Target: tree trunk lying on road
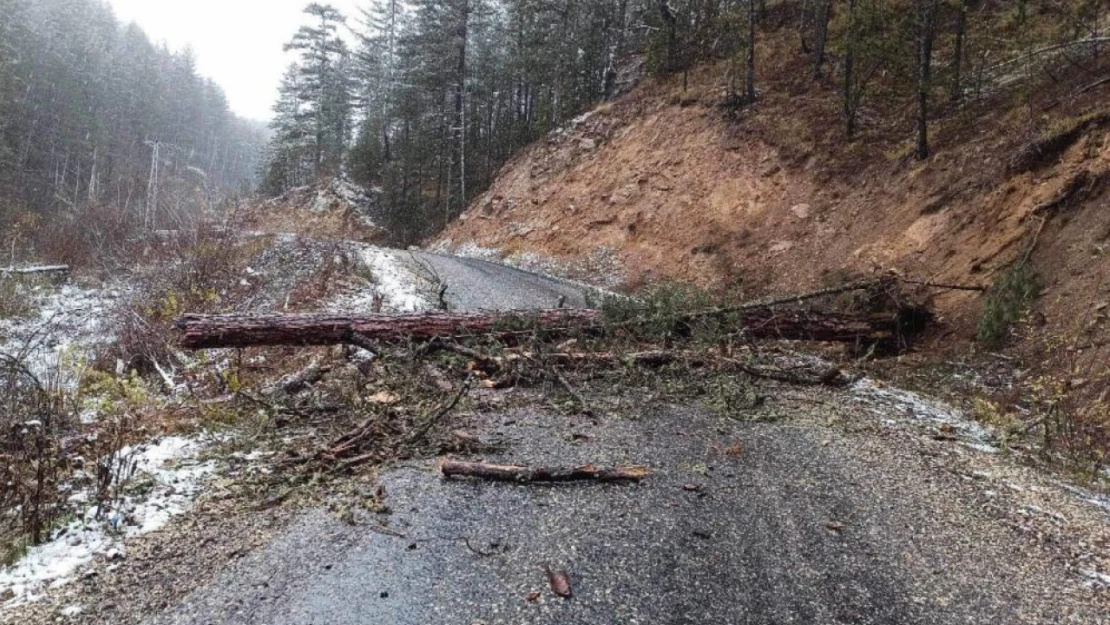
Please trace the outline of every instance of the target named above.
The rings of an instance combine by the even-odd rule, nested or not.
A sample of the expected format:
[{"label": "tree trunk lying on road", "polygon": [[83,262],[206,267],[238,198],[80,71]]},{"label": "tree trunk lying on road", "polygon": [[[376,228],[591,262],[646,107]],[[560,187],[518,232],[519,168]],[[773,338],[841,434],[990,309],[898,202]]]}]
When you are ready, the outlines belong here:
[{"label": "tree trunk lying on road", "polygon": [[841,387],[849,385],[852,381],[837,367],[829,366],[822,368],[806,367],[789,370],[758,366],[738,358],[732,358],[713,353],[704,353],[669,350],[655,350],[623,354],[603,352],[550,352],[546,353],[510,351],[501,356],[486,356],[465,348],[459,350],[452,344],[443,348],[455,351],[473,359],[471,368],[487,378],[489,384],[484,388],[498,388],[496,382],[488,378],[501,373],[516,360],[525,359],[553,365],[574,367],[583,366],[617,366],[622,365],[655,368],[674,363],[682,363],[695,367],[711,367],[737,370],[754,377],[793,384]]},{"label": "tree trunk lying on road", "polygon": [[[376,340],[427,340],[439,337],[491,336],[504,338],[536,330],[551,338],[604,327],[601,312],[592,310],[561,309],[556,310],[491,313],[440,313],[340,315],[321,314],[252,316],[234,315],[185,315],[177,324],[183,332],[182,346],[189,349],[238,348],[256,346],[292,346],[358,344]],[[927,311],[908,308],[896,313],[843,313],[760,308],[693,314],[690,318],[718,315],[730,325],[753,339],[836,342],[897,349],[913,334],[921,330],[929,318]],[[620,328],[635,325],[633,321],[614,324]],[[683,322],[679,316],[676,327]]]},{"label": "tree trunk lying on road", "polygon": [[563,329],[587,327],[601,322],[601,312],[592,310],[563,309],[555,310],[487,314],[434,312],[393,315],[384,314],[334,315],[317,314],[252,316],[234,315],[186,315],[179,320],[178,326],[184,333],[181,346],[190,349],[231,348],[257,346],[291,346],[357,344],[375,340],[398,340],[403,339],[426,340],[433,338],[472,335],[509,335],[532,329],[558,333]]},{"label": "tree trunk lying on road", "polygon": [[568,468],[538,467],[529,467],[510,465],[499,465],[459,461],[444,459],[439,466],[444,477],[472,477],[490,480],[520,483],[584,481],[611,482],[638,482],[652,473],[647,467],[637,466],[614,468],[604,468],[591,465]]}]

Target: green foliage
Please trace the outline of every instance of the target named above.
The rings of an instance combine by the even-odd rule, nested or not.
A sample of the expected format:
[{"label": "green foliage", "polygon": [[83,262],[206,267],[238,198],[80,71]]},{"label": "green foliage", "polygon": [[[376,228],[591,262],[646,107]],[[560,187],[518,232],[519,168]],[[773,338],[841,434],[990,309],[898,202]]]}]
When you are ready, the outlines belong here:
[{"label": "green foliage", "polygon": [[868,90],[879,75],[908,77],[912,75],[913,58],[905,44],[912,24],[912,16],[906,11],[900,10],[889,0],[856,0],[851,11],[838,12],[831,27],[834,37],[832,47],[840,56],[852,59],[852,71],[843,87],[844,106],[846,114],[852,118],[852,124]]},{"label": "green foliage", "polygon": [[646,287],[636,298],[620,297],[608,297],[602,303],[603,319],[608,327],[620,327],[623,331],[645,339],[665,339],[674,337],[695,338],[712,341],[717,323],[710,316],[692,321],[689,317],[691,313],[699,313],[713,307],[714,300],[709,293],[693,285],[674,282],[661,282]]},{"label": "green foliage", "polygon": [[346,149],[351,137],[351,105],[353,81],[350,51],[338,31],[347,20],[331,5],[311,3],[303,11],[314,23],[301,27],[285,47],[286,52],[294,51],[299,54],[298,60],[291,65],[283,78],[271,128],[275,135],[269,147],[268,162],[263,184],[266,191],[276,195],[290,188],[310,184],[321,177],[337,175],[341,170]]},{"label": "green foliage", "polygon": [[1017,264],[993,285],[987,297],[987,302],[977,328],[976,337],[978,341],[990,347],[997,347],[1004,343],[1013,324],[1020,320],[1034,300],[1040,295],[1041,283],[1039,278],[1028,262],[1023,260]]}]

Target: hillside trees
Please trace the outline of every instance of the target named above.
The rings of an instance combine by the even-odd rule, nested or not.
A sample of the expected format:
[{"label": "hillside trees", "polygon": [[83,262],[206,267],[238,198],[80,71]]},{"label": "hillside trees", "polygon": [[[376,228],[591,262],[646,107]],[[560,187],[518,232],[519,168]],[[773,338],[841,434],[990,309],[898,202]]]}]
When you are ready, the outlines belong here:
[{"label": "hillside trees", "polygon": [[[137,26],[122,26],[105,3],[94,0],[0,0],[0,209],[34,211],[80,219],[90,207],[109,206],[118,209],[119,217],[141,222],[148,213],[156,224],[177,223],[211,207],[218,199],[251,185],[263,131],[233,116],[219,87],[198,76],[191,51],[172,52],[151,42]],[[149,194],[151,170],[158,170],[160,194]],[[158,205],[146,206],[155,197]]]},{"label": "hillside trees", "polygon": [[[311,3],[303,11],[312,18],[314,23],[300,27],[284,50],[299,53],[299,61],[292,66],[282,83],[279,98],[280,113],[283,117],[275,120],[275,129],[281,128],[291,133],[282,138],[282,143],[289,140],[298,151],[302,148],[308,152],[307,174],[312,178],[339,174],[351,134],[351,79],[350,56],[346,43],[339,37],[339,28],[347,21],[332,5]],[[298,154],[300,162],[296,172],[306,165],[303,161],[305,154]],[[297,183],[305,181],[294,178]]]},{"label": "hillside trees", "polygon": [[[732,105],[744,106],[756,97],[757,53],[766,47],[775,65],[787,65],[773,29],[798,29],[803,66],[812,67],[813,88],[840,95],[846,139],[855,140],[879,128],[904,127],[911,153],[922,159],[930,155],[929,130],[933,116],[967,104],[965,95],[990,93],[1045,50],[1046,61],[1058,50],[1084,49],[1066,40],[1094,36],[1103,0],[1053,0],[1035,10],[993,0],[805,0],[768,4],[755,0],[369,0],[351,24],[353,51],[344,50],[343,18],[327,5],[310,5],[313,24],[298,34],[300,57],[287,77],[275,109],[274,138],[268,156],[267,190],[274,193],[341,172],[380,191],[382,219],[400,244],[416,241],[457,217],[515,152],[613,93],[628,67],[643,67],[660,77],[688,74],[696,65],[726,60],[725,94]],[[1047,11],[1058,12],[1055,29],[1031,27]],[[336,105],[325,115],[324,82],[330,83]]]},{"label": "hillside trees", "polygon": [[[614,86],[626,53],[638,47],[639,35],[631,29],[636,0],[421,0],[414,2],[372,0],[364,8],[356,26],[357,45],[350,57],[355,135],[344,165],[354,180],[381,189],[383,218],[400,243],[412,242],[461,213],[472,198],[493,180],[497,170],[514,152],[604,97]],[[272,163],[296,145],[296,133],[285,137],[275,121],[275,140],[269,155]],[[272,193],[301,181],[267,185]],[[280,180],[271,166],[269,180]]]},{"label": "hillside trees", "polygon": [[914,0],[915,16],[915,36],[917,57],[916,62],[917,133],[915,155],[920,161],[929,157],[928,131],[928,117],[933,58],[933,46],[936,34],[938,0]]}]

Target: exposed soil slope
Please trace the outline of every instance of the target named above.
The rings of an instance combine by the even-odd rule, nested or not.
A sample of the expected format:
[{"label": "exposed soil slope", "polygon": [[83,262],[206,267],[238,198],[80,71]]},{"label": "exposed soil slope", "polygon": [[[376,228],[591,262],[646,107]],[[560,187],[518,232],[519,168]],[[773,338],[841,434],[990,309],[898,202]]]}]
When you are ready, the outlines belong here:
[{"label": "exposed soil slope", "polygon": [[[844,279],[848,275],[894,271],[917,279],[987,285],[1026,251],[1045,220],[1033,261],[1047,286],[1039,311],[1052,329],[1071,335],[1095,332],[1092,342],[1107,338],[1096,309],[1110,297],[1110,267],[1104,251],[1110,239],[1110,215],[1104,194],[1110,163],[1107,115],[1081,116],[1099,110],[1098,94],[1062,98],[1049,90],[1035,98],[1034,110],[1051,109],[1030,120],[1029,109],[992,101],[968,105],[965,111],[944,111],[932,130],[936,156],[925,162],[912,161],[906,115],[886,110],[882,126],[872,110],[862,140],[848,145],[842,138],[835,90],[812,82],[804,68],[772,68],[786,78],[765,81],[766,93],[756,106],[731,116],[720,108],[723,70],[708,67],[690,76],[685,90],[680,81],[646,83],[624,98],[601,107],[520,154],[505,167],[499,179],[438,242],[449,249],[472,243],[505,253],[533,252],[571,261],[611,248],[623,259],[629,287],[653,278],[674,278],[716,287],[741,287],[747,296],[796,291]],[[970,337],[985,298],[971,291],[938,295],[937,306],[947,325],[961,337]]]}]

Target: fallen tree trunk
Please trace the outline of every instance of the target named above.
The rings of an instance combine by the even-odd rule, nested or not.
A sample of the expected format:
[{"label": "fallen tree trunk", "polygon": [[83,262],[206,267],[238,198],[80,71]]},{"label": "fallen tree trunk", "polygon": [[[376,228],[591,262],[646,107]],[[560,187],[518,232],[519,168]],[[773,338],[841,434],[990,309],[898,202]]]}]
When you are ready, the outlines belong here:
[{"label": "fallen tree trunk", "polygon": [[637,466],[614,468],[605,468],[589,465],[567,468],[539,467],[530,467],[510,465],[499,465],[459,461],[444,459],[439,466],[444,477],[471,477],[497,481],[521,483],[582,481],[613,482],[638,482],[652,473],[645,467]]},{"label": "fallen tree trunk", "polygon": [[[624,354],[584,352],[556,352],[548,353],[526,352],[509,352],[503,356],[488,357],[480,354],[475,355],[471,367],[487,377],[500,373],[515,361],[523,359],[564,366],[617,366],[622,365],[654,368],[674,363],[682,363],[695,367],[711,367],[738,370],[753,377],[800,385],[819,385],[835,387],[847,386],[852,382],[839,368],[832,366],[819,369],[807,367],[802,369],[785,370],[771,367],[763,367],[735,358],[731,358],[712,353],[701,353],[667,350],[656,350]],[[580,404],[585,405],[585,400],[576,397]],[[565,381],[559,381],[566,387]]]},{"label": "fallen tree trunk", "polygon": [[52,265],[50,266],[36,266],[19,268],[15,267],[0,268],[0,274],[5,275],[28,275],[58,273],[69,273],[71,268],[67,265]]},{"label": "fallen tree trunk", "polygon": [[[188,349],[236,348],[256,346],[290,346],[364,344],[369,341],[424,340],[445,337],[488,336],[504,338],[536,331],[552,339],[591,329],[600,331],[605,328],[600,311],[567,309],[528,312],[522,311],[489,314],[477,313],[422,313],[399,315],[370,314],[364,315],[280,315],[258,316],[228,315],[186,315],[177,324],[183,332],[182,346]],[[718,316],[723,323],[752,339],[836,342],[896,349],[904,344],[911,335],[921,330],[931,317],[927,311],[910,307],[894,313],[842,313],[760,308],[695,314],[674,319],[678,331],[692,319]],[[612,328],[617,330],[635,325],[635,320],[614,324]]]},{"label": "fallen tree trunk", "polygon": [[602,318],[599,311],[566,309],[529,312],[512,312],[496,314],[463,313],[457,314],[434,312],[396,315],[380,314],[350,315],[279,315],[257,316],[229,315],[185,315],[177,324],[183,332],[182,346],[189,349],[232,348],[255,346],[289,346],[359,344],[374,340],[394,340],[403,339],[428,340],[437,337],[512,334],[533,330],[558,331],[565,329],[586,327],[598,324]]}]

